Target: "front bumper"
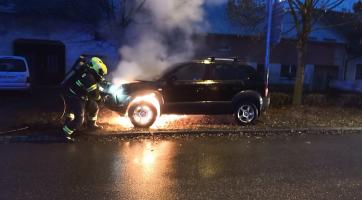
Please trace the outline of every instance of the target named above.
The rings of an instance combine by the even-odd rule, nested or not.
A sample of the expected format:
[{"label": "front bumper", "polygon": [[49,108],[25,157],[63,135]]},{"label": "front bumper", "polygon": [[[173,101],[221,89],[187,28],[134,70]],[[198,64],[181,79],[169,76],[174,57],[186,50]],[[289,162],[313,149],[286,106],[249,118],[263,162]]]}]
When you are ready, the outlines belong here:
[{"label": "front bumper", "polygon": [[122,86],[115,86],[112,84],[108,82],[105,81],[100,84],[100,87],[101,95],[104,99],[104,106],[107,108],[120,114],[120,115],[124,115],[127,111],[128,105],[130,101],[130,96],[126,94],[125,93]]},{"label": "front bumper", "polygon": [[117,96],[110,95],[105,99],[104,104],[104,106],[111,110],[116,112],[122,115],[126,114],[129,103],[129,98],[125,99],[124,98],[121,102],[117,97]]}]

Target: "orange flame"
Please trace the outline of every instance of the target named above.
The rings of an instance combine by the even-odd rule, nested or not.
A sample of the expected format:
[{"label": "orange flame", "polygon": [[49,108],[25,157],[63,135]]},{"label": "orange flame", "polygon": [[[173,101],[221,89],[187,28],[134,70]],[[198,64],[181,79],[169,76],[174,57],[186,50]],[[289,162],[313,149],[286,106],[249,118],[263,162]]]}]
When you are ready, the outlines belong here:
[{"label": "orange flame", "polygon": [[160,116],[157,120],[150,128],[153,129],[158,129],[167,128],[169,124],[173,123],[174,122],[187,117],[186,115],[178,115],[172,114],[174,115],[164,115]]},{"label": "orange flame", "polygon": [[[176,115],[172,114],[174,115],[161,115],[156,121],[150,128],[151,129],[163,129],[168,128],[169,125],[176,121],[183,119],[187,117],[186,115]],[[124,128],[130,129],[134,127],[128,117],[119,116],[115,116],[109,121],[108,121],[109,123],[119,125]]]},{"label": "orange flame", "polygon": [[[130,105],[135,103],[144,101],[150,103],[156,108],[157,112],[157,119],[154,124],[149,128],[151,129],[162,129],[166,128],[171,124],[176,121],[181,119],[186,118],[186,115],[162,115],[161,117],[160,107],[160,103],[158,99],[157,98],[155,93],[152,93],[148,94],[136,97],[130,104]],[[129,129],[133,128],[133,125],[128,117],[127,112],[125,116],[120,116],[116,114],[112,115],[113,114],[107,114],[108,117],[104,118],[103,121],[109,124],[113,124],[119,126],[123,128]]]}]

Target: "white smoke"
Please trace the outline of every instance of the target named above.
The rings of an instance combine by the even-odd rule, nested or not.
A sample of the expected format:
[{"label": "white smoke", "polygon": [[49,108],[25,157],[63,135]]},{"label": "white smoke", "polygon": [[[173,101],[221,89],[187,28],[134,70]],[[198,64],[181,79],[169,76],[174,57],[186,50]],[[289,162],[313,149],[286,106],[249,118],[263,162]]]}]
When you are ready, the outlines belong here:
[{"label": "white smoke", "polygon": [[159,74],[169,66],[175,63],[189,60],[194,55],[195,46],[192,37],[198,28],[197,24],[201,24],[204,20],[204,14],[203,5],[206,3],[218,3],[225,2],[225,0],[146,0],[142,10],[134,16],[134,22],[128,28],[124,38],[126,43],[120,50],[121,60],[113,76],[113,83],[118,84],[124,81],[130,81],[138,79],[147,80]]}]

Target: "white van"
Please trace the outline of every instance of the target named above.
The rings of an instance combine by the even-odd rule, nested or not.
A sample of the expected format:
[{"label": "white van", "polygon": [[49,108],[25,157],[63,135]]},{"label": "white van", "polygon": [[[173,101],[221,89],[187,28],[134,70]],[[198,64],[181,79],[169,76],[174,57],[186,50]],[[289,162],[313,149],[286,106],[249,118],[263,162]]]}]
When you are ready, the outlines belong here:
[{"label": "white van", "polygon": [[30,88],[30,79],[29,68],[26,60],[24,57],[14,56],[0,56],[0,90],[26,90]]}]

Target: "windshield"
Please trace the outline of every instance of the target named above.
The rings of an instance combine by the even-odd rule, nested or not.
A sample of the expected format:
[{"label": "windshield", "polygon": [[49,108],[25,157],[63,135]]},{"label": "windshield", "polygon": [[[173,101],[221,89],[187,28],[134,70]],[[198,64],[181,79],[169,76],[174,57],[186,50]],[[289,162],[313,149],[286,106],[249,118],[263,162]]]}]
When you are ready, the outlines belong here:
[{"label": "windshield", "polygon": [[15,59],[8,59],[2,58],[4,59],[0,59],[0,72],[25,72],[26,70],[25,64],[23,60]]}]

